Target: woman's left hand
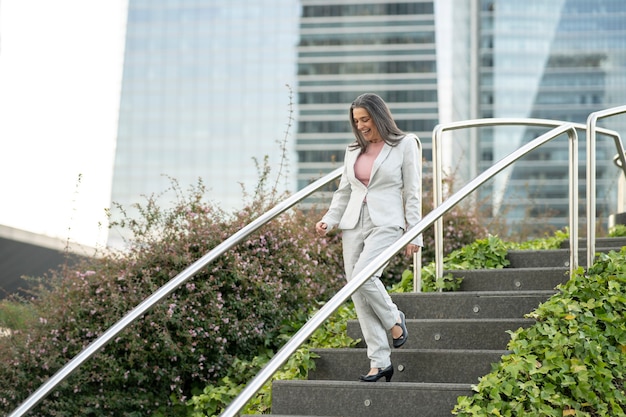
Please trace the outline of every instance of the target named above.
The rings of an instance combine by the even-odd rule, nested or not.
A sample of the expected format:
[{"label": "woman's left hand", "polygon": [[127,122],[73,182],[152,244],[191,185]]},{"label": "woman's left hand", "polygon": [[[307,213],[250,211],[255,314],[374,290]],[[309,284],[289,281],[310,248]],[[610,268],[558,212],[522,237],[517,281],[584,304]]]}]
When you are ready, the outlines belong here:
[{"label": "woman's left hand", "polygon": [[405,249],[405,254],[408,256],[412,256],[414,253],[418,253],[420,249],[420,246],[418,245],[412,244],[408,244]]}]

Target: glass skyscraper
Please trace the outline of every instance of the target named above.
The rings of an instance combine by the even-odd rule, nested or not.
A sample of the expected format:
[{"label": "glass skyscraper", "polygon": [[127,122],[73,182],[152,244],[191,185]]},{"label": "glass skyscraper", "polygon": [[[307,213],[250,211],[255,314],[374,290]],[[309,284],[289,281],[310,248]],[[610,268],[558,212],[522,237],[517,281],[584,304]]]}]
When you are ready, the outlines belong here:
[{"label": "glass skyscraper", "polygon": [[[295,94],[295,70],[299,5],[297,0],[203,0],[193,1],[171,0],[129,0],[127,30],[118,133],[111,200],[125,207],[144,200],[142,195],[160,194],[170,186],[173,178],[184,191],[200,177],[209,190],[207,199],[227,210],[241,206],[242,195],[241,183],[252,192],[259,177],[253,157],[262,165],[266,154],[275,174],[280,161],[282,142],[297,108],[296,104],[290,107],[291,93]],[[295,190],[293,138],[289,137],[286,145],[292,174],[288,181],[280,181],[280,186],[290,190]],[[113,230],[109,238],[109,245],[119,245],[120,236]],[[165,205],[174,197],[169,196],[158,201]],[[295,134],[293,127],[288,135]]]},{"label": "glass skyscraper", "polygon": [[[479,21],[479,117],[515,117],[549,119],[585,123],[590,112],[626,104],[626,2],[619,0],[528,0],[521,2],[506,0],[480,0]],[[493,183],[493,188],[481,190],[483,197],[491,197],[494,204],[494,215],[505,216],[511,225],[522,224],[525,219],[533,219],[534,229],[540,236],[546,225],[559,228],[567,225],[568,205],[567,138],[559,138],[535,151]],[[499,127],[482,131],[477,150],[481,170],[528,141],[544,133],[548,129]],[[606,218],[616,210],[618,170],[611,161],[617,150],[612,139],[599,137],[597,143],[597,214],[606,226]],[[580,177],[580,214],[585,214],[585,131],[579,131]],[[600,125],[625,134],[625,119],[619,117],[601,121]]]}]

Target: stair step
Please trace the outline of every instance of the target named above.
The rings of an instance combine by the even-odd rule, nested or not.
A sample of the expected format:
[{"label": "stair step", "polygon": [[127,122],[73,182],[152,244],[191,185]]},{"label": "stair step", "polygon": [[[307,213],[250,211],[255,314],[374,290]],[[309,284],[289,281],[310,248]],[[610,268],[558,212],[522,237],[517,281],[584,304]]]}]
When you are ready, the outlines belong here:
[{"label": "stair step", "polygon": [[[618,251],[621,247],[626,246],[626,237],[616,237],[612,238],[608,237],[601,238],[596,238],[595,243],[596,249],[601,248],[610,248]],[[579,248],[586,248],[587,242],[586,238],[580,238],[578,244]],[[569,241],[565,241],[561,243],[561,248],[569,248]]]},{"label": "stair step", "polygon": [[[409,349],[403,348],[392,352],[391,360],[394,365],[393,382],[453,383],[478,383],[478,378],[492,371],[491,364],[499,362],[502,356],[510,352],[505,350],[417,349]],[[365,348],[354,348],[352,349],[314,349],[313,352],[319,355],[315,362],[317,367],[309,372],[309,380],[357,381],[359,376],[369,371],[369,362]]]},{"label": "stair step", "polygon": [[[509,268],[525,268],[548,267],[560,267],[569,268],[570,264],[570,260],[569,249],[553,249],[551,250],[516,250],[507,252],[507,258],[510,262]],[[586,246],[579,246],[578,257],[578,262],[579,266],[586,266]],[[595,252],[602,252],[606,253],[612,250],[620,250],[621,247],[605,246],[596,246]]]},{"label": "stair step", "polygon": [[520,318],[536,309],[539,304],[544,302],[556,292],[551,289],[536,291],[466,291],[444,292],[412,293],[400,293],[391,295],[393,300],[401,311],[410,319],[429,319],[452,318],[466,319],[473,318]]},{"label": "stair step", "polygon": [[[522,327],[528,327],[534,323],[533,319],[515,318],[499,318],[495,319],[407,319],[406,323],[409,334],[405,347],[413,349],[462,349],[497,350],[505,349],[510,339],[510,335],[507,331],[516,330]],[[347,322],[347,335],[354,339],[362,339],[356,347],[365,347],[359,323],[355,319]]]},{"label": "stair step", "polygon": [[387,417],[410,416],[430,417],[449,416],[457,401],[457,397],[463,395],[471,395],[471,384],[404,383],[400,382],[383,383],[384,378],[377,383],[371,383],[340,381],[314,381],[308,380],[274,381],[272,387],[272,412],[277,415],[344,417]]},{"label": "stair step", "polygon": [[543,291],[554,290],[557,285],[567,282],[569,279],[569,269],[561,267],[545,267],[533,268],[529,267],[524,269],[519,268],[515,269],[511,268],[490,269],[476,270],[454,270],[444,271],[444,274],[450,273],[455,277],[463,278],[460,287],[460,291],[502,291],[539,290]]},{"label": "stair step", "polygon": [[[510,265],[506,268],[528,268],[551,267],[569,268],[569,264],[570,258],[568,249],[555,249],[551,250],[519,250],[509,251],[506,258],[510,261]],[[585,251],[582,249],[579,250],[579,263],[586,258]]]},{"label": "stair step", "polygon": [[[459,292],[392,294],[393,300],[406,315],[409,338],[404,348],[392,351],[392,360],[395,370],[392,382],[364,383],[357,381],[358,375],[365,372],[369,365],[364,342],[351,349],[317,349],[316,369],[309,372],[309,379],[304,381],[273,381],[272,412],[274,417],[383,417],[412,416],[429,417],[450,416],[459,396],[472,394],[471,386],[482,376],[490,372],[492,363],[497,363],[506,353],[511,331],[532,325],[535,320],[522,318],[557,292],[556,287],[569,279],[569,245],[566,241],[559,250],[511,251],[507,256],[511,264],[505,269],[472,271],[444,271],[463,278]],[[626,238],[605,238],[596,240],[596,252],[606,252],[626,246]],[[347,335],[356,339],[363,338],[357,320],[350,320],[347,325]],[[586,241],[579,240],[579,264],[586,266]]]}]

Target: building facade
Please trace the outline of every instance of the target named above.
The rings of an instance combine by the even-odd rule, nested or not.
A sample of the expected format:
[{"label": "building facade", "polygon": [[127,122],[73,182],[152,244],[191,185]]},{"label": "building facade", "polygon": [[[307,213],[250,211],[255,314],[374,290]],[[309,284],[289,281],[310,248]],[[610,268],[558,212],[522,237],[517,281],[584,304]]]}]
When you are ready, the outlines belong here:
[{"label": "building facade", "polygon": [[[430,135],[438,120],[438,91],[434,1],[328,0],[302,0],[298,50],[298,131],[296,141],[298,160],[297,184],[299,188],[342,165],[346,146],[354,140],[349,121],[349,105],[356,97],[365,92],[377,93],[387,102],[400,129],[415,133],[422,139],[424,158],[430,160]],[[323,204],[329,197],[330,191],[312,197],[311,202]]]},{"label": "building facade", "polygon": [[[551,1],[531,0],[520,2],[505,0],[480,0],[479,17],[479,116],[549,119],[586,124],[589,113],[626,103],[626,2],[618,0],[559,0]],[[568,224],[568,166],[567,137],[555,140],[535,151],[495,181],[491,187],[480,191],[482,198],[491,198],[494,216],[504,216],[512,227],[525,225],[532,234],[541,235],[547,226],[561,228]],[[482,170],[523,144],[546,132],[546,128],[499,127],[483,130],[477,143],[478,169]],[[597,194],[597,215],[605,228],[608,216],[616,211],[618,170],[612,161],[616,148],[611,138],[598,137],[596,154]],[[579,130],[579,203],[581,223],[585,221],[586,200],[585,171],[585,130]],[[599,125],[623,133],[626,126],[624,117],[602,120]]]},{"label": "building facade", "polygon": [[[260,178],[256,163],[262,166],[265,156],[276,174],[286,145],[289,159],[283,173],[295,170],[292,133],[288,127],[295,113],[295,64],[299,7],[297,0],[205,0],[199,1],[129,0],[121,101],[111,200],[132,212],[132,205],[146,200],[144,196],[159,195],[169,188],[174,179],[183,190],[202,181],[208,190],[207,199],[227,211],[241,207],[243,198],[242,185],[251,193]],[[292,174],[287,179],[278,181],[281,191],[296,189]],[[110,230],[109,245],[119,246],[123,231]],[[159,199],[160,204],[167,205],[176,195],[170,194]],[[113,220],[120,213],[112,206]]]}]

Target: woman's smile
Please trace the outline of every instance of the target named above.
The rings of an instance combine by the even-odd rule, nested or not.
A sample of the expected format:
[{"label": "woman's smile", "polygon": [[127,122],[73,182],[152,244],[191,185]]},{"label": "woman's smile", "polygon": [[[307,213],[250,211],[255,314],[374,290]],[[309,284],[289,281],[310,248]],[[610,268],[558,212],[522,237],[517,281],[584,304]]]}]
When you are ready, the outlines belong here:
[{"label": "woman's smile", "polygon": [[356,127],[363,136],[363,138],[369,142],[375,143],[382,140],[379,133],[377,128],[370,115],[366,109],[357,107],[353,109],[353,120]]}]

